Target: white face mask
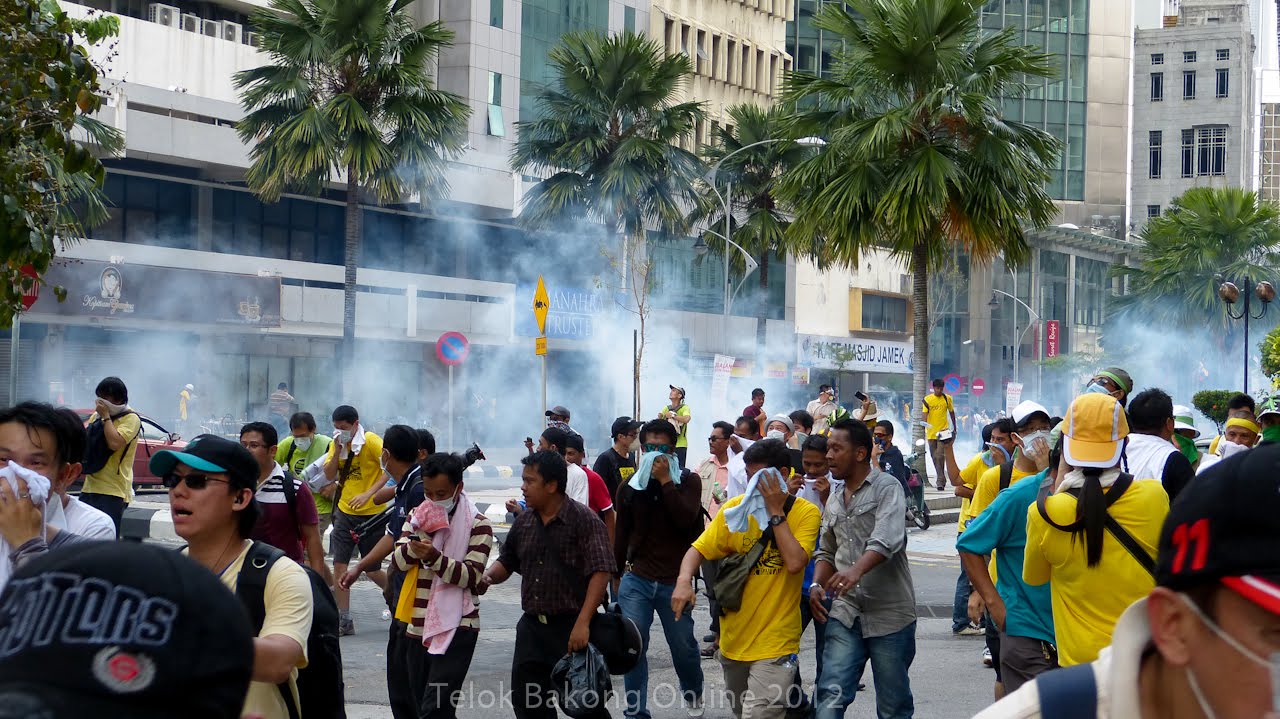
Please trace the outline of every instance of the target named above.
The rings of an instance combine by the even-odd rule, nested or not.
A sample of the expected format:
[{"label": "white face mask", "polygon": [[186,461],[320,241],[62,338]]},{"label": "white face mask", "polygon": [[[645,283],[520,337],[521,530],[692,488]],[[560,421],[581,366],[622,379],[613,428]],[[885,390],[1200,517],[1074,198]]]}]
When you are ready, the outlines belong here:
[{"label": "white face mask", "polygon": [[384,453],[380,457],[380,466],[381,470],[384,475],[389,475],[387,464],[388,454],[384,449]]},{"label": "white face mask", "polygon": [[457,503],[457,492],[455,495],[448,500],[442,501],[430,500],[447,513],[452,512]]},{"label": "white face mask", "polygon": [[1022,446],[1024,454],[1029,451],[1036,451],[1037,440],[1043,440],[1047,445],[1051,432],[1048,430],[1037,430],[1023,435],[1019,435],[1023,441]]},{"label": "white face mask", "polygon": [[1224,459],[1240,452],[1248,450],[1248,446],[1229,441],[1224,438],[1219,443],[1218,454]]},{"label": "white face mask", "polygon": [[294,437],[294,445],[297,450],[304,452],[308,451],[311,446],[313,441],[313,437]]},{"label": "white face mask", "polygon": [[336,439],[341,443],[345,443],[350,442],[353,436],[351,430],[338,430]]},{"label": "white face mask", "polygon": [[110,414],[115,415],[123,412],[127,410],[127,404],[114,404],[104,399],[103,401],[107,404]]},{"label": "white face mask", "polygon": [[774,429],[769,431],[766,436],[767,439],[774,439],[783,440],[785,437],[785,433],[781,430]]},{"label": "white face mask", "polygon": [[[1191,598],[1184,594],[1179,594],[1180,598],[1212,633],[1238,653],[1257,665],[1271,673],[1271,663],[1265,658],[1259,655],[1222,629],[1217,623],[1207,616]],[[1216,714],[1210,706],[1189,666],[1185,670],[1187,674],[1189,685],[1204,715],[1209,719],[1215,719]]]}]

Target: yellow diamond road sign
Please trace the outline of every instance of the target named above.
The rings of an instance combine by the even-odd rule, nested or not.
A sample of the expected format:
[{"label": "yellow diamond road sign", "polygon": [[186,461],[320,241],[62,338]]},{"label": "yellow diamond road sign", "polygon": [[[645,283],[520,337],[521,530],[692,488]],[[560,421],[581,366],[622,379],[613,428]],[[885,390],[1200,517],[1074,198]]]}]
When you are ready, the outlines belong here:
[{"label": "yellow diamond road sign", "polygon": [[538,326],[540,333],[545,334],[545,330],[546,322],[550,306],[550,299],[542,276],[539,277],[533,299],[533,310]]}]

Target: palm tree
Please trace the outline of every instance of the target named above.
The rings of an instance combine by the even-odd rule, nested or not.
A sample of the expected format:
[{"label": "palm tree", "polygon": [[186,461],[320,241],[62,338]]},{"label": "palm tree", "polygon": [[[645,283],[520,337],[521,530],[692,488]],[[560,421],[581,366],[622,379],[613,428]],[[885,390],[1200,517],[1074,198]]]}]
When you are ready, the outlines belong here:
[{"label": "palm tree", "polygon": [[843,45],[827,78],[798,72],[789,78],[785,100],[798,106],[792,134],[821,134],[829,145],[780,181],[777,195],[792,206],[796,217],[788,231],[793,247],[824,265],[855,266],[862,253],[878,246],[905,260],[913,276],[914,400],[922,401],[928,376],[928,276],[959,246],[977,263],[1001,254],[1012,263],[1028,257],[1024,228],[1048,224],[1057,211],[1044,189],[1061,146],[1048,132],[1001,118],[1000,99],[1022,93],[1024,78],[1043,78],[1053,74],[1047,55],[1017,43],[1011,30],[985,35],[979,24],[978,0],[848,0],[842,4],[827,4],[815,17],[814,26],[839,36]]},{"label": "palm tree", "polygon": [[[715,132],[715,143],[706,147],[703,153],[708,164],[712,165],[727,157],[717,172],[718,189],[730,188],[730,220],[731,238],[757,260],[759,267],[759,286],[767,290],[771,256],[786,251],[786,230],[790,223],[790,215],[782,210],[774,194],[774,188],[778,177],[793,168],[812,153],[812,149],[793,141],[787,141],[784,123],[789,115],[778,105],[765,109],[749,103],[730,107],[727,114],[733,125],[718,127]],[[703,239],[711,249],[727,251],[722,234],[725,223],[722,205],[713,193],[707,193],[698,219],[705,219],[708,229]],[[731,263],[741,270],[746,262],[740,253],[733,252]],[[731,208],[745,209],[745,218],[740,222]],[[744,149],[763,140],[768,143]]]},{"label": "palm tree", "polygon": [[271,64],[237,73],[234,78],[247,114],[236,127],[243,142],[253,144],[246,182],[262,200],[274,203],[287,190],[316,195],[334,181],[346,181],[343,338],[344,366],[348,372],[354,363],[356,272],[361,251],[361,193],[368,192],[379,202],[393,202],[416,192],[424,202],[448,191],[444,176],[447,160],[463,150],[469,107],[456,95],[435,89],[431,74],[440,49],[449,45],[454,35],[438,21],[417,28],[407,8],[413,0],[270,0],[270,10],[254,12],[253,19]]},{"label": "palm tree", "polygon": [[536,230],[568,230],[580,219],[603,225],[608,232],[621,235],[619,264],[622,289],[630,293],[639,320],[640,340],[633,370],[637,399],[640,368],[643,356],[652,263],[644,255],[646,229],[675,235],[687,231],[689,209],[697,202],[696,185],[704,168],[696,156],[677,145],[691,136],[704,113],[700,102],[679,102],[678,95],[693,69],[689,58],[681,54],[667,56],[660,45],[630,31],[612,36],[582,32],[568,34],[548,54],[554,80],[537,94],[538,118],[517,123],[518,139],[510,162],[516,171],[546,177],[527,192],[521,212],[521,224]]}]

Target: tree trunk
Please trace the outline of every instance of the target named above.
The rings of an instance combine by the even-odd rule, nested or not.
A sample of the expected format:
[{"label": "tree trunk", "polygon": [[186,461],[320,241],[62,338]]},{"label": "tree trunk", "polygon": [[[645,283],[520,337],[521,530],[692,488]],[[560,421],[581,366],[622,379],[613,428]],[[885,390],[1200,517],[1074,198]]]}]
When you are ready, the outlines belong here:
[{"label": "tree trunk", "polygon": [[360,189],[355,168],[348,166],[347,171],[347,183],[344,256],[343,340],[341,345],[342,377],[342,393],[338,400],[347,401],[354,390],[356,308],[357,276],[361,239]]},{"label": "tree trunk", "polygon": [[911,422],[913,443],[917,440],[925,439],[925,429],[914,421],[914,416],[923,403],[929,378],[928,297],[928,263],[927,246],[924,239],[918,239],[913,247],[910,264],[913,277],[913,289],[912,293],[914,345],[913,370],[913,384],[911,416],[906,419]]},{"label": "tree trunk", "polygon": [[760,289],[767,292],[768,288],[768,281],[770,262],[770,252],[766,250],[761,255],[759,262]]},{"label": "tree trunk", "polygon": [[630,267],[635,276],[631,278],[633,295],[639,320],[639,328],[637,348],[634,358],[633,376],[636,418],[641,416],[642,398],[641,373],[647,338],[647,315],[649,311],[650,272],[652,268],[647,258],[647,246],[643,230],[640,230],[634,238],[624,234],[624,247],[630,248],[624,255],[630,263]]}]

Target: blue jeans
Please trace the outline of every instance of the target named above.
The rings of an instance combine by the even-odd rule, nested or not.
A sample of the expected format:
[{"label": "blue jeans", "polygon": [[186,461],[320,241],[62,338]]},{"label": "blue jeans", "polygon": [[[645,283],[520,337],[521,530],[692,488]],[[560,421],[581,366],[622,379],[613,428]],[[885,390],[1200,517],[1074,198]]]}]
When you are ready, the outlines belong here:
[{"label": "blue jeans", "polygon": [[[815,683],[821,675],[823,666],[823,655],[825,643],[825,633],[826,623],[814,621],[808,596],[802,592],[800,606],[802,625],[802,633],[812,623],[814,627],[815,637],[815,657],[816,661],[815,678]],[[829,612],[831,605],[830,599],[824,603]]]},{"label": "blue jeans", "polygon": [[966,572],[962,568],[957,579],[953,604],[952,629],[953,633],[961,631],[970,625],[971,621],[968,615],[968,602],[973,589]]},{"label": "blue jeans", "polygon": [[[624,676],[627,709],[624,716],[647,719],[651,716],[647,707],[648,679],[647,653],[651,626],[655,611],[661,621],[685,702],[691,703],[702,700],[704,680],[699,646],[694,634],[694,626],[691,614],[687,612],[677,621],[671,608],[671,601],[674,585],[645,579],[628,572],[621,580],[619,591],[620,606],[624,615],[636,623],[643,641],[643,648],[637,665]],[[668,694],[662,698],[670,702]]]},{"label": "blue jeans", "polygon": [[851,628],[831,618],[826,624],[823,669],[817,686],[816,719],[842,719],[848,706],[853,702],[860,681],[869,658],[871,664],[879,719],[912,719],[914,707],[908,672],[915,655],[916,621],[889,635],[870,638],[863,638],[860,617]]}]

